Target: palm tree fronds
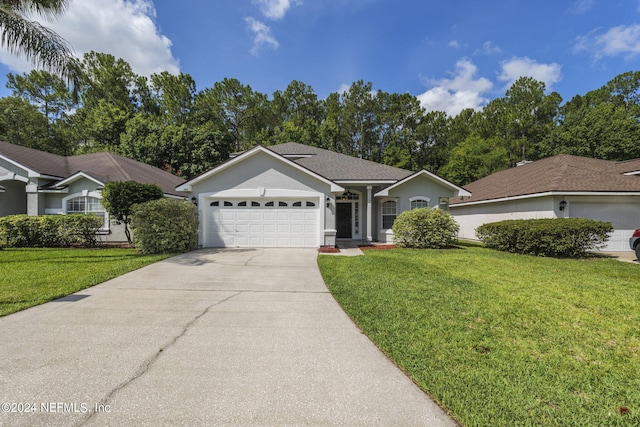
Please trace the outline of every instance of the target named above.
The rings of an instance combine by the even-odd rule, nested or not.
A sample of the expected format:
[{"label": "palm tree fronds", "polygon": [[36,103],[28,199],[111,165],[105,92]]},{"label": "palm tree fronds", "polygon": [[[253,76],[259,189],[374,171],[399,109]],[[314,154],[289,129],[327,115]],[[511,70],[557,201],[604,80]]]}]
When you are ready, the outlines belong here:
[{"label": "palm tree fronds", "polygon": [[23,15],[34,13],[44,17],[50,19],[64,12],[69,4],[69,0],[0,0],[0,9],[12,9],[16,14]]},{"label": "palm tree fronds", "polygon": [[[16,13],[12,10],[7,11],[5,7],[0,7],[0,46],[7,48],[12,54],[21,54],[35,66],[55,73],[59,75],[75,88],[80,84],[80,66],[68,43],[55,32],[35,21],[31,21]],[[0,1],[0,5],[7,2]],[[40,0],[42,4],[46,0]]]}]

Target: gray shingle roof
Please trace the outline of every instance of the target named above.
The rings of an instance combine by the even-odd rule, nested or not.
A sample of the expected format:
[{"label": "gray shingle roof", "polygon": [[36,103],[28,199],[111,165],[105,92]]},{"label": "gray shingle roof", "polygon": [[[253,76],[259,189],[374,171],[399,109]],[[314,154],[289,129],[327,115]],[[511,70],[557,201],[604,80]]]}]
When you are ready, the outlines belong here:
[{"label": "gray shingle roof", "polygon": [[184,193],[177,192],[175,188],[184,182],[184,179],[144,163],[113,154],[104,152],[68,157],[62,156],[11,144],[4,142],[0,142],[0,154],[38,173],[63,179],[80,172],[84,173],[104,183],[116,181],[135,181],[140,183],[155,184],[159,186],[165,194],[185,196]]},{"label": "gray shingle roof", "polygon": [[398,181],[414,173],[410,171],[381,164],[375,162],[361,159],[323,149],[292,142],[266,147],[278,154],[285,156],[306,156],[299,158],[291,158],[294,162],[332,181],[346,180],[351,181],[378,181],[383,180]]},{"label": "gray shingle roof", "polygon": [[64,178],[68,175],[67,170],[66,157],[58,155],[0,141],[0,154],[28,168],[41,174]]},{"label": "gray shingle roof", "polygon": [[640,171],[640,159],[623,162],[618,162],[561,154],[495,173],[464,186],[473,196],[469,198],[452,200],[451,205],[462,203],[490,200],[549,192],[640,192],[640,176],[634,176],[622,175],[626,172]]}]

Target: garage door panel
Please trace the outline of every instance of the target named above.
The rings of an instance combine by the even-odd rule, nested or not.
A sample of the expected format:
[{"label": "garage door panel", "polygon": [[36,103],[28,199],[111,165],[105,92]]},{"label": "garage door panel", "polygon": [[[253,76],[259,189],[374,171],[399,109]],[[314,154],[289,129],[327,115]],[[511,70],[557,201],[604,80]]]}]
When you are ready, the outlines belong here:
[{"label": "garage door panel", "polygon": [[285,211],[277,211],[277,220],[280,221],[289,221],[291,217],[291,212]]},{"label": "garage door panel", "polygon": [[224,221],[231,221],[235,219],[236,212],[235,211],[225,210],[220,210],[218,214],[219,218]]},{"label": "garage door panel", "polygon": [[263,210],[265,211],[261,211],[261,213],[263,220],[271,221],[275,221],[277,218],[276,211],[274,210]]},{"label": "garage door panel", "polygon": [[249,232],[252,234],[259,234],[263,232],[263,228],[262,224],[251,223],[249,226]]},{"label": "garage door panel", "polygon": [[625,202],[613,203],[577,202],[573,202],[570,206],[570,211],[571,217],[580,218],[585,218],[609,222],[613,225],[614,231],[610,236],[607,245],[604,249],[614,251],[622,251],[629,250],[628,241],[636,228],[640,227],[640,203],[623,203]]},{"label": "garage door panel", "polygon": [[290,219],[292,221],[303,221],[305,217],[305,215],[304,211],[301,210],[297,211],[291,212]]},{"label": "garage door panel", "polygon": [[264,224],[262,228],[264,233],[269,233],[273,234],[276,233],[276,224]]},{"label": "garage door panel", "polygon": [[298,200],[277,199],[271,206],[265,206],[265,200],[256,201],[248,200],[240,206],[233,202],[231,207],[222,201],[216,206],[211,206],[207,214],[208,222],[205,228],[204,245],[212,247],[314,247],[318,246],[319,223],[319,210],[316,203],[308,207],[305,202],[294,205]]}]

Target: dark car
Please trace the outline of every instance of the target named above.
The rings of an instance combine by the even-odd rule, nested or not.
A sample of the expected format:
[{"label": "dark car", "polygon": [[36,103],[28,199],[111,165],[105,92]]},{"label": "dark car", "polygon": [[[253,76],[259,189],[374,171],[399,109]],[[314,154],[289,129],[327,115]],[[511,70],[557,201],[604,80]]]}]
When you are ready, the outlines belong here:
[{"label": "dark car", "polygon": [[639,261],[640,259],[640,229],[636,229],[633,234],[631,238],[630,236],[629,242],[630,246],[631,249],[635,250],[636,256]]}]

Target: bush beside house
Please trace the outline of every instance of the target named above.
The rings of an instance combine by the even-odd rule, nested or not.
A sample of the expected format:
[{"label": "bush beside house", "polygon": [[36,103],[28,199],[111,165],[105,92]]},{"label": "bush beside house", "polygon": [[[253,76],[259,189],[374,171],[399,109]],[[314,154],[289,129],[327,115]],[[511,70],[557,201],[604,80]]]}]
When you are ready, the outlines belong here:
[{"label": "bush beside house", "polygon": [[134,236],[134,244],[139,251],[146,254],[161,253],[184,252],[194,249],[197,245],[198,216],[196,207],[191,202],[164,198],[155,200],[133,206],[131,220],[131,226]]},{"label": "bush beside house", "polygon": [[450,214],[442,209],[432,208],[419,208],[403,212],[397,217],[392,227],[394,235],[394,242],[398,247],[421,248],[445,248],[454,245],[457,239],[458,225]]},{"label": "bush beside house", "polygon": [[125,234],[129,243],[132,242],[129,226],[131,222],[131,217],[133,210],[133,205],[163,198],[164,194],[161,188],[154,184],[145,184],[133,181],[115,181],[106,183],[102,192],[102,203],[105,209],[117,224],[124,224],[125,228]]},{"label": "bush beside house", "polygon": [[614,230],[611,223],[581,218],[562,218],[556,219],[508,220],[484,224],[476,229],[476,234],[485,246],[499,250],[508,252],[532,255],[556,257],[583,257],[588,251],[603,247]]},{"label": "bush beside house", "polygon": [[94,246],[97,242],[97,232],[103,224],[104,219],[95,215],[72,214],[68,215],[49,215],[39,216],[13,215],[0,218],[0,245],[5,245],[9,247],[64,247],[76,245]]}]

